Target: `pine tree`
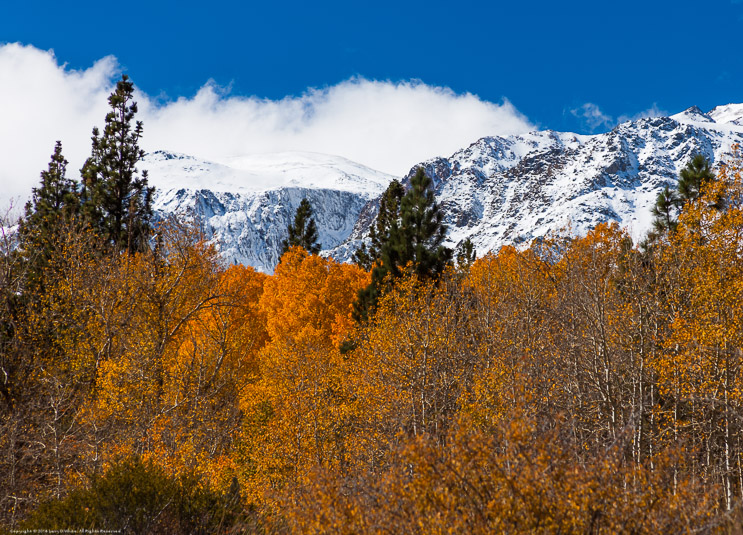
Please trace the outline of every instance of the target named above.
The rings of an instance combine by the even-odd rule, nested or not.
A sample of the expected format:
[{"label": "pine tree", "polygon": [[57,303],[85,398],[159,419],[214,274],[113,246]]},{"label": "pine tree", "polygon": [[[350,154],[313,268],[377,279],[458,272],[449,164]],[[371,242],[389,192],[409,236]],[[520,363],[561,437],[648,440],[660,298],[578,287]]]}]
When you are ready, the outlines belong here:
[{"label": "pine tree", "polygon": [[[709,161],[702,154],[696,154],[680,172],[677,189],[673,190],[667,186],[658,194],[655,204],[651,210],[653,217],[653,229],[649,235],[647,242],[643,245],[647,248],[659,236],[676,230],[678,213],[687,203],[695,201],[699,196],[702,189],[706,184],[716,179],[715,175],[711,169]],[[720,209],[722,205],[718,203],[715,207]]]},{"label": "pine tree", "polygon": [[473,264],[476,259],[476,249],[469,237],[458,245],[456,257],[458,267],[461,269],[469,268]]},{"label": "pine tree", "polygon": [[41,182],[39,187],[33,188],[32,199],[25,205],[25,216],[20,223],[20,229],[22,233],[28,233],[34,231],[45,233],[55,227],[60,218],[74,215],[79,208],[78,193],[78,183],[66,177],[66,169],[68,162],[63,156],[61,142],[57,141],[47,169],[41,172]]},{"label": "pine tree", "polygon": [[368,287],[359,291],[354,306],[354,318],[360,322],[368,319],[382,294],[388,277],[397,278],[402,275],[402,268],[412,262],[414,273],[422,279],[438,277],[452,259],[452,251],[442,245],[447,228],[443,223],[443,213],[436,203],[431,181],[422,168],[419,168],[411,179],[410,188],[399,200],[399,205],[395,204],[397,196],[397,187],[392,184],[384,211],[380,208],[380,215],[384,217],[377,233],[379,260],[372,269],[372,281]]},{"label": "pine tree", "polygon": [[25,206],[25,214],[19,223],[19,234],[21,241],[21,251],[25,261],[29,263],[29,273],[30,279],[38,280],[41,271],[46,265],[52,253],[53,245],[65,225],[69,224],[79,211],[78,183],[66,177],[66,169],[68,162],[63,156],[61,142],[57,141],[47,170],[41,172],[41,182],[39,187],[33,189],[32,198]]},{"label": "pine tree", "polygon": [[301,202],[295,214],[293,223],[288,226],[288,238],[282,242],[282,255],[288,251],[291,247],[298,246],[303,248],[311,254],[318,254],[321,249],[318,241],[318,233],[315,221],[314,221],[312,208],[310,202],[305,198]]},{"label": "pine tree", "polygon": [[681,199],[675,190],[670,189],[667,184],[664,189],[659,193],[655,204],[651,210],[652,215],[654,216],[653,225],[653,230],[660,234],[675,231],[677,224],[676,215],[681,203]]},{"label": "pine tree", "polygon": [[680,173],[678,184],[678,191],[682,205],[689,201],[695,200],[699,197],[701,189],[706,183],[714,180],[715,176],[710,167],[710,163],[702,154],[697,154],[692,159]]},{"label": "pine tree", "polygon": [[418,168],[416,174],[412,177],[410,188],[400,202],[400,226],[391,228],[389,241],[382,251],[383,262],[386,256],[391,260],[390,265],[392,271],[397,275],[397,269],[404,266],[409,262],[413,263],[416,274],[421,277],[435,277],[442,273],[447,264],[451,261],[452,251],[442,245],[446,234],[446,227],[443,223],[443,213],[435,201],[431,178],[427,176],[422,168]]},{"label": "pine tree", "polygon": [[144,156],[144,151],[137,146],[143,132],[142,121],[132,124],[138,106],[133,100],[133,83],[124,74],[108,100],[111,110],[106,116],[102,136],[97,128],[93,129],[91,156],[81,170],[83,185],[81,193],[84,214],[91,225],[111,245],[133,252],[146,249],[151,229],[153,187],[148,187],[147,172],[138,173],[136,166]]},{"label": "pine tree", "polygon": [[364,243],[354,255],[354,261],[360,266],[367,270],[371,269],[375,261],[381,257],[383,245],[389,241],[391,230],[400,226],[400,203],[406,191],[399,181],[395,179],[390,184],[381,197],[378,214],[370,230],[370,248],[366,248]]}]

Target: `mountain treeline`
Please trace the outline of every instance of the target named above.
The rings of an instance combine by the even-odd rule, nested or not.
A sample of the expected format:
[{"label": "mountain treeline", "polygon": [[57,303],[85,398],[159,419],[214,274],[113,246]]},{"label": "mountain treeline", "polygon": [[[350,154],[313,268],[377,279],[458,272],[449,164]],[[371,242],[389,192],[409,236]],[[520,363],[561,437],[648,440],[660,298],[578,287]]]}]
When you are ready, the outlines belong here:
[{"label": "mountain treeline", "polygon": [[[743,159],[737,149],[682,202],[675,200],[655,215],[664,220],[643,247],[635,247],[626,232],[613,225],[600,225],[585,237],[543,239],[522,251],[509,246],[475,261],[471,243],[460,252],[456,267],[442,244],[441,217],[423,172],[406,190],[393,183],[371,245],[357,265],[341,264],[291,244],[271,277],[242,266],[225,266],[189,223],[170,221],[149,229],[146,177],[134,174],[136,151],[114,166],[107,155],[110,142],[141,136],[141,126],[93,135],[94,155],[84,169],[82,186],[58,180],[62,208],[46,204],[37,190],[14,244],[7,234],[0,256],[0,525],[7,530],[118,530],[124,533],[638,533],[737,532],[743,518]],[[64,176],[64,158],[56,150],[45,176]],[[310,228],[311,209],[295,219],[295,230]],[[112,189],[111,176],[125,177],[131,190]]]}]

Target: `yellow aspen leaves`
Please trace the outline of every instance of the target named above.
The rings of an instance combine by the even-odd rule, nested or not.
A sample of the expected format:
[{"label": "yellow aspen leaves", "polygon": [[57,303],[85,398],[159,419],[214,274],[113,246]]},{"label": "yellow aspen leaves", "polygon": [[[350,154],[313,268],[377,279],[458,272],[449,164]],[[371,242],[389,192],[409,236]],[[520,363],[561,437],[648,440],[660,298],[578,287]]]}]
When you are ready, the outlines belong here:
[{"label": "yellow aspen leaves", "polygon": [[[19,336],[0,348],[9,378],[0,391],[3,410],[0,467],[13,476],[3,480],[31,511],[43,499],[59,500],[124,458],[138,457],[174,475],[190,477],[245,513],[237,529],[274,533],[661,533],[734,531],[743,506],[743,163],[736,148],[698,198],[683,208],[677,228],[646,247],[637,247],[618,225],[601,224],[583,237],[547,237],[526,248],[507,247],[433,279],[419,279],[412,266],[386,287],[370,320],[355,324],[352,313],[358,292],[370,284],[369,272],[292,247],[270,276],[242,266],[222,266],[215,251],[176,226],[165,231],[153,252],[103,256],[89,249],[87,238],[72,236],[50,260],[44,294],[28,296],[29,310],[17,316]],[[7,499],[1,513],[9,518]]]}]

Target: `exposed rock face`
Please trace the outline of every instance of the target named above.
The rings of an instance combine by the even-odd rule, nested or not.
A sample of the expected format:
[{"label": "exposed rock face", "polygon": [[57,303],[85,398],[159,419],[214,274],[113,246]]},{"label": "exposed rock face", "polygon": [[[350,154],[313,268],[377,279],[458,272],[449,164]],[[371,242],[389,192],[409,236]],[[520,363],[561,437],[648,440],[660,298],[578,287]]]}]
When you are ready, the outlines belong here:
[{"label": "exposed rock face", "polygon": [[148,155],[141,166],[149,170],[152,184],[157,187],[155,209],[159,219],[172,215],[195,218],[206,236],[212,239],[225,262],[250,265],[261,271],[272,272],[279,259],[282,241],[286,238],[286,231],[302,199],[307,198],[312,205],[322,248],[331,249],[346,241],[365,204],[380,195],[393,177],[370,169],[342,158],[315,154],[288,153],[259,156],[231,161],[229,165],[203,161],[189,156],[159,151]]}]

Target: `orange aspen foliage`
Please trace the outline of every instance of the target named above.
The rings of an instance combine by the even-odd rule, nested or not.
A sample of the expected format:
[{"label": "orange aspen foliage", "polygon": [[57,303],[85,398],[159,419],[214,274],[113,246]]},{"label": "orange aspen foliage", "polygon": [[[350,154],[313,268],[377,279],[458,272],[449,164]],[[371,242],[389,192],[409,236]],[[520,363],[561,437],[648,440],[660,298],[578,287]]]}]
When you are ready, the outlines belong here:
[{"label": "orange aspen foliage", "polygon": [[629,236],[616,225],[600,224],[584,237],[572,240],[557,267],[560,272],[558,287],[559,300],[556,304],[559,314],[552,323],[555,342],[559,349],[557,366],[571,371],[565,383],[570,393],[569,408],[571,412],[580,407],[578,418],[586,418],[592,421],[592,427],[607,438],[614,440],[618,433],[627,423],[632,413],[621,408],[632,406],[627,397],[633,389],[626,385],[635,380],[632,368],[634,360],[627,350],[624,330],[631,324],[630,311],[619,288],[624,260],[633,246]]},{"label": "orange aspen foliage", "polygon": [[[676,291],[670,296],[669,307],[673,315],[672,335],[665,345],[672,350],[667,353],[669,360],[659,371],[663,379],[670,379],[669,368],[675,360],[681,359],[685,364],[676,380],[682,396],[699,395],[703,392],[719,390],[720,380],[730,381],[736,378],[743,334],[743,193],[741,178],[741,156],[736,150],[729,162],[720,168],[717,181],[707,184],[698,200],[686,206],[679,219],[679,230],[671,239],[672,248],[668,248],[664,260],[669,266],[673,265],[676,278]],[[727,389],[729,395],[740,396],[739,388],[730,383]],[[722,198],[725,204],[722,210],[713,206]]]},{"label": "orange aspen foliage", "polygon": [[311,466],[320,465],[342,466],[345,462],[345,442],[352,406],[346,379],[346,363],[338,348],[352,328],[352,306],[358,290],[369,284],[369,274],[357,267],[310,255],[298,246],[285,253],[273,276],[266,279],[260,306],[266,318],[266,326],[270,341],[260,355],[260,380],[246,388],[241,398],[241,406],[246,416],[242,434],[243,445],[239,454],[243,468],[242,481],[248,501],[260,502],[269,499],[272,491],[303,478]]},{"label": "orange aspen foliage", "polygon": [[743,162],[738,147],[733,147],[733,152],[719,169],[717,180],[705,184],[698,199],[687,204],[680,216],[677,232],[669,237],[669,245],[663,252],[662,260],[668,268],[672,282],[667,305],[672,321],[668,338],[663,343],[664,350],[655,362],[661,392],[672,400],[673,440],[679,441],[679,435],[685,427],[699,428],[701,432],[702,466],[704,473],[713,475],[724,486],[723,501],[726,509],[732,509],[735,496],[743,496],[743,463],[741,457],[741,425],[739,415],[743,407],[743,284]]},{"label": "orange aspen foliage", "polygon": [[370,275],[355,265],[343,264],[308,253],[300,247],[292,247],[282,258],[273,276],[266,281],[261,306],[266,315],[268,333],[273,342],[290,340],[298,345],[307,342],[325,344],[330,343],[337,348],[353,326],[351,312],[357,289],[368,283]]},{"label": "orange aspen foliage", "polygon": [[195,248],[165,260],[150,254],[126,255],[113,259],[108,271],[93,295],[95,311],[89,328],[91,347],[96,352],[99,363],[95,402],[91,408],[93,419],[100,428],[106,422],[127,428],[124,440],[117,441],[116,448],[130,447],[137,453],[145,453],[151,446],[150,428],[167,405],[167,394],[172,378],[165,366],[169,353],[176,350],[179,335],[190,320],[194,319],[198,312],[215,301],[218,279],[212,267],[214,261],[209,251]]},{"label": "orange aspen foliage", "polygon": [[549,346],[550,336],[547,312],[554,297],[555,287],[551,266],[529,251],[520,252],[512,247],[504,247],[496,254],[489,254],[473,263],[463,283],[465,290],[473,294],[471,324],[476,352],[481,363],[466,405],[466,411],[474,421],[493,423],[505,415],[525,396],[532,383],[527,381],[527,375],[538,369],[547,370],[546,362],[538,362]]},{"label": "orange aspen foliage", "polygon": [[164,370],[169,379],[164,401],[169,410],[158,419],[155,444],[148,457],[179,473],[189,468],[205,476],[211,487],[226,490],[235,472],[232,454],[233,439],[240,426],[240,415],[236,401],[247,384],[258,380],[259,368],[258,353],[268,340],[265,325],[265,317],[258,304],[266,276],[244,266],[232,266],[219,277],[218,298],[188,321],[181,333],[175,350],[165,355]]},{"label": "orange aspen foliage", "polygon": [[[307,485],[295,492],[293,501],[287,502],[284,513],[291,531],[299,533],[475,533],[682,533],[709,523],[712,516],[709,499],[692,480],[684,480],[674,489],[669,483],[672,476],[672,456],[658,456],[655,471],[644,465],[637,467],[622,461],[622,444],[605,449],[599,448],[588,456],[576,450],[571,433],[563,422],[555,421],[555,428],[541,429],[544,425],[513,407],[510,420],[485,428],[456,427],[443,450],[431,436],[408,437],[390,454],[387,466],[381,471],[356,472],[354,480],[328,471],[317,471]],[[583,457],[582,462],[576,462],[576,453]]]},{"label": "orange aspen foliage", "polygon": [[467,298],[459,292],[456,275],[447,272],[437,284],[430,280],[420,281],[414,273],[409,272],[398,279],[394,287],[379,301],[373,320],[357,334],[358,347],[349,357],[349,373],[353,385],[358,423],[350,448],[358,462],[366,464],[377,471],[392,447],[406,436],[430,434],[443,445],[451,422],[460,407],[460,397],[470,386],[478,363],[477,344],[468,327],[470,314],[467,308]]},{"label": "orange aspen foliage", "polygon": [[83,338],[70,353],[73,358],[93,362],[91,401],[84,406],[81,419],[87,430],[87,457],[95,470],[116,458],[137,455],[154,461],[174,473],[188,472],[198,474],[215,487],[229,485],[232,470],[230,456],[241,415],[236,400],[245,383],[256,378],[258,367],[256,355],[267,339],[264,317],[258,304],[265,276],[247,268],[235,267],[225,271],[218,264],[215,251],[205,245],[191,242],[187,228],[164,229],[157,251],[139,254],[104,257],[99,260],[100,265],[88,272],[88,289],[78,305],[87,312]]}]

